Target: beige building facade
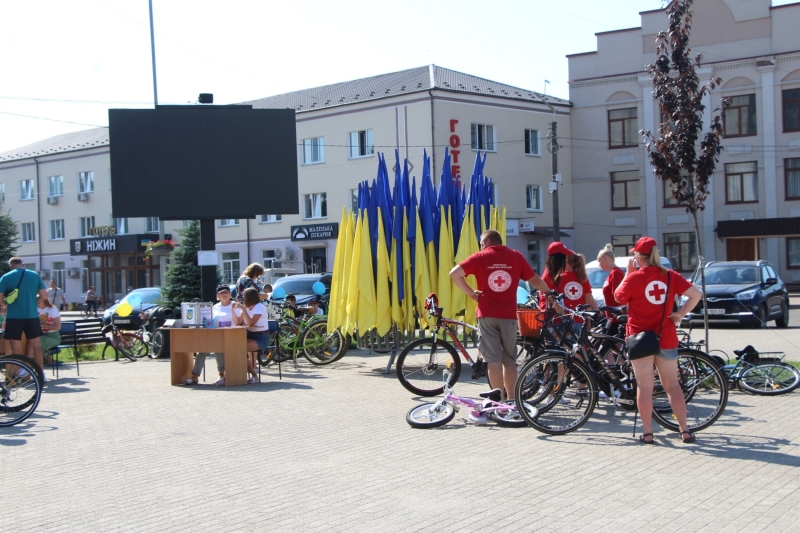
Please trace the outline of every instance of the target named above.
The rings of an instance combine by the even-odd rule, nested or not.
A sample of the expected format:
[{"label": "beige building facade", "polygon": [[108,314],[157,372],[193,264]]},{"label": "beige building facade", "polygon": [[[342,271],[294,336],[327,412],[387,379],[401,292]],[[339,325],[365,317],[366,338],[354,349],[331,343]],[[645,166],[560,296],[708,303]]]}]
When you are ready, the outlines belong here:
[{"label": "beige building facade", "polygon": [[[722,97],[732,102],[725,114],[724,150],[717,165],[705,211],[700,214],[704,255],[707,260],[768,259],[787,282],[800,282],[800,64],[800,3],[771,8],[769,0],[705,0],[695,2],[691,39],[692,52],[704,55],[698,73],[702,82],[719,77],[723,82],[704,99],[706,125],[719,110]],[[613,243],[617,253],[625,256],[638,236],[649,235],[657,239],[660,248],[678,270],[688,274],[698,265],[693,217],[674,202],[668,189],[655,177],[638,130],[657,131],[661,117],[657,102],[652,97],[652,83],[643,66],[655,60],[655,34],[666,29],[667,20],[663,10],[641,12],[641,26],[597,34],[597,51],[568,56],[569,63],[572,136],[572,179],[575,214],[575,241],[577,249],[592,256],[607,243]]]},{"label": "beige building facade", "polygon": [[[551,158],[546,146],[549,127],[555,120],[559,137],[570,137],[570,102],[431,65],[424,67],[245,102],[257,108],[295,108],[297,116],[298,197],[295,214],[265,214],[253,219],[216,220],[215,235],[220,269],[226,282],[234,281],[250,262],[297,269],[302,272],[323,272],[332,270],[342,208],[352,209],[359,182],[376,178],[379,152],[385,153],[392,182],[396,149],[402,161],[407,158],[419,189],[425,149],[431,158],[433,184],[438,184],[446,147],[452,153],[452,173],[459,174],[468,185],[477,153],[488,153],[484,174],[494,179],[497,203],[507,207],[507,244],[527,255],[538,272],[543,266],[547,245],[552,239]],[[160,284],[157,265],[144,257],[144,244],[157,238],[158,219],[114,219],[111,215],[112,183],[107,129],[101,128],[60,136],[0,154],[0,182],[6,191],[0,208],[19,222],[21,240],[19,254],[30,264],[64,288],[69,301],[81,301],[89,283],[108,299],[117,299],[129,289]],[[559,172],[563,177],[559,190],[559,219],[563,240],[572,245],[572,192],[569,148],[559,151]],[[282,184],[265,181],[263,189],[252,193],[267,195]],[[166,222],[166,232],[175,236],[181,222]],[[240,194],[234,181],[222,185],[232,194]],[[91,173],[91,191],[86,187]]]}]

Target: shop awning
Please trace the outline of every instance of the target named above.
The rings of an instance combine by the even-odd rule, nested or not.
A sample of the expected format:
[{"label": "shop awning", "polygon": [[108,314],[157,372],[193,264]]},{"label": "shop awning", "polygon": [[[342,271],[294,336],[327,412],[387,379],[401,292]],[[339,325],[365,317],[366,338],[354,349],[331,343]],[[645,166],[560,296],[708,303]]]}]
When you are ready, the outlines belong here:
[{"label": "shop awning", "polygon": [[715,230],[719,238],[750,237],[773,237],[800,236],[800,217],[787,218],[759,219],[719,221]]}]

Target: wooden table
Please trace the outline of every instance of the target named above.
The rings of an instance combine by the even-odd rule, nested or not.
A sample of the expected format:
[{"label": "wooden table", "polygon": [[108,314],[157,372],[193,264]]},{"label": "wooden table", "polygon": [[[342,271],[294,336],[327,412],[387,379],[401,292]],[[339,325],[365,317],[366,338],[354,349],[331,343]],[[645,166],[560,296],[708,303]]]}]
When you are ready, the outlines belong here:
[{"label": "wooden table", "polygon": [[163,328],[169,332],[171,353],[171,385],[180,385],[190,378],[194,364],[193,356],[194,352],[220,353],[224,354],[225,368],[225,386],[232,386],[243,385],[247,383],[247,340],[246,335],[247,327],[227,327],[210,329],[196,328]]}]

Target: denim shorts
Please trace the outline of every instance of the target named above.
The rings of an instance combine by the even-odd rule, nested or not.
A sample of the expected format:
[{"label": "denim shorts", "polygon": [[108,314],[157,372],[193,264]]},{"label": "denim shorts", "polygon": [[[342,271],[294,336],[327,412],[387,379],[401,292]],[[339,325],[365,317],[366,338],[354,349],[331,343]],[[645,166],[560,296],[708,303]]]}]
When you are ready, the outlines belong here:
[{"label": "denim shorts", "polygon": [[673,349],[661,349],[661,352],[656,355],[658,357],[665,360],[669,361],[673,361],[678,359],[678,349],[677,348]]},{"label": "denim shorts", "polygon": [[266,349],[270,347],[270,335],[269,331],[264,331],[254,332],[247,330],[247,339],[251,339],[255,341],[259,349],[262,350]]}]

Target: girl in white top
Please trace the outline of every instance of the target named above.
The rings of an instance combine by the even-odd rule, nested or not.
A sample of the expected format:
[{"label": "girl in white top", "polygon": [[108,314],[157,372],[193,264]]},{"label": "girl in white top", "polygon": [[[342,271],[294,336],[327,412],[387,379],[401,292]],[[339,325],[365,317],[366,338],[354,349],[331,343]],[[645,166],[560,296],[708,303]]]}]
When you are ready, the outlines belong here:
[{"label": "girl in white top", "polygon": [[[248,327],[247,336],[247,352],[256,352],[263,349],[267,349],[270,345],[268,314],[264,305],[260,303],[259,291],[251,286],[243,292],[243,303],[234,302],[232,306],[234,311],[233,318],[235,325],[244,325]],[[258,375],[253,361],[248,357],[248,370],[252,376],[247,383],[255,383]]]},{"label": "girl in white top", "polygon": [[60,344],[61,338],[60,334],[61,320],[60,313],[57,307],[52,304],[47,298],[39,299],[37,311],[40,319],[42,334],[40,338],[43,353]]}]

